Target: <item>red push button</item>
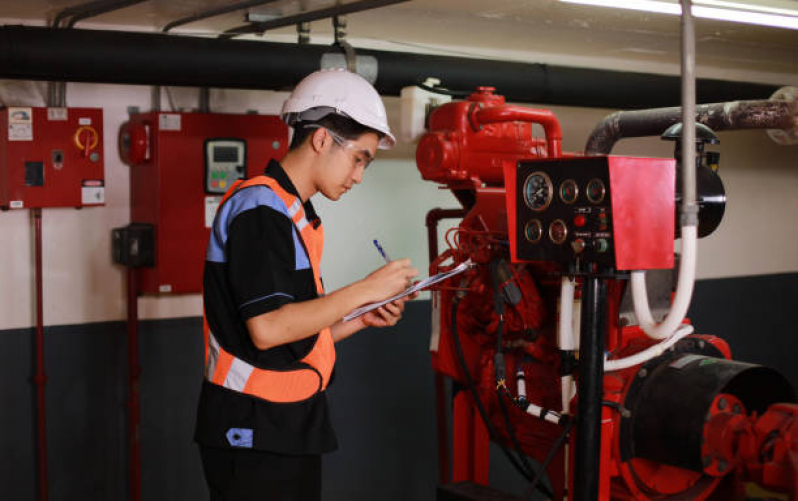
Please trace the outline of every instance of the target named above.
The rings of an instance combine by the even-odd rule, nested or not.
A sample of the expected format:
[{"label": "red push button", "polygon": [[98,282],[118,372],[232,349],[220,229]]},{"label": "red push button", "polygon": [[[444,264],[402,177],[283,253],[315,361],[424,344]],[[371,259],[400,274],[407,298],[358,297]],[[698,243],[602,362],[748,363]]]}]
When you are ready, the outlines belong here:
[{"label": "red push button", "polygon": [[581,227],[585,226],[586,222],[586,219],[584,215],[578,215],[574,217],[574,225],[577,227]]}]

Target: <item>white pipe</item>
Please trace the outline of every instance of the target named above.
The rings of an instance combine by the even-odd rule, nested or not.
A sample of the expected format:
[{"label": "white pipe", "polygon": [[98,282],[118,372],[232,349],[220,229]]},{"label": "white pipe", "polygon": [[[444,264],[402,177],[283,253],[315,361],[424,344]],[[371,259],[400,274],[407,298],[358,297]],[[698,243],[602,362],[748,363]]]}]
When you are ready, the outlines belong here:
[{"label": "white pipe", "polygon": [[544,409],[541,407],[531,403],[529,403],[526,412],[532,415],[543,419],[554,424],[560,424],[561,416],[559,413],[547,409],[544,416]]},{"label": "white pipe", "polygon": [[605,360],[604,365],[605,372],[617,371],[644,363],[660,355],[681,339],[694,331],[692,325],[682,325],[673,335],[661,342],[631,356],[615,360]]},{"label": "white pipe", "polygon": [[649,306],[645,280],[645,270],[634,270],[631,275],[632,294],[635,312],[639,325],[649,337],[656,339],[665,339],[672,335],[681,324],[685,317],[689,308],[694,286],[697,251],[697,226],[683,226],[682,231],[682,253],[677,288],[674,300],[669,313],[661,324],[656,324],[652,316]]},{"label": "white pipe", "polygon": [[575,283],[569,276],[563,276],[561,283],[560,306],[560,319],[558,327],[558,349],[565,351],[573,351],[575,348],[575,343],[573,331],[573,320],[574,298]]},{"label": "white pipe", "polygon": [[526,390],[525,378],[525,374],[523,370],[523,365],[519,362],[516,373],[517,393],[518,399],[522,398],[526,399],[527,395]]},{"label": "white pipe", "polygon": [[572,375],[566,375],[561,377],[562,412],[564,414],[570,414],[570,404],[573,397],[575,393],[575,386],[574,379]]}]

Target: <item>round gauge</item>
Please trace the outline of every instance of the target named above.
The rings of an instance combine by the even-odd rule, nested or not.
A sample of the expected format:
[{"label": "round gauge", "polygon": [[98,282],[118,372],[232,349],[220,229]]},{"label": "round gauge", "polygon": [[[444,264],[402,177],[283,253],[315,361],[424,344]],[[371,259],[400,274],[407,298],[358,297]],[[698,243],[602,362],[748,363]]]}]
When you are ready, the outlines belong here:
[{"label": "round gauge", "polygon": [[553,243],[558,244],[562,244],[566,239],[568,234],[568,230],[567,226],[563,220],[557,219],[550,224],[548,233],[550,238]]},{"label": "round gauge", "polygon": [[587,184],[586,191],[586,196],[592,203],[597,204],[602,202],[606,194],[606,189],[605,185],[603,181],[599,179],[593,179]]},{"label": "round gauge", "polygon": [[553,185],[548,175],[540,171],[532,173],[528,176],[524,184],[523,194],[526,205],[531,209],[535,211],[540,211],[546,209],[549,205],[553,197]]},{"label": "round gauge", "polygon": [[526,223],[524,233],[526,240],[532,243],[536,243],[540,241],[543,235],[543,226],[541,222],[536,219],[532,219]]},{"label": "round gauge", "polygon": [[569,204],[574,203],[577,199],[579,192],[578,186],[575,180],[571,179],[567,179],[561,184],[559,194],[560,198],[564,203]]}]

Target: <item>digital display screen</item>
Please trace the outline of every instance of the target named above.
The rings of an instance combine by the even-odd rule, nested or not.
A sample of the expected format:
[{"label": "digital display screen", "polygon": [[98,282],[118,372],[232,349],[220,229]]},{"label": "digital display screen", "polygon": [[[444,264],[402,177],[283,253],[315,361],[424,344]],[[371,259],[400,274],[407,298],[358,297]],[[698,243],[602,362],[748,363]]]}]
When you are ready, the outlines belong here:
[{"label": "digital display screen", "polygon": [[218,146],[213,148],[213,162],[239,162],[239,148],[231,147]]}]

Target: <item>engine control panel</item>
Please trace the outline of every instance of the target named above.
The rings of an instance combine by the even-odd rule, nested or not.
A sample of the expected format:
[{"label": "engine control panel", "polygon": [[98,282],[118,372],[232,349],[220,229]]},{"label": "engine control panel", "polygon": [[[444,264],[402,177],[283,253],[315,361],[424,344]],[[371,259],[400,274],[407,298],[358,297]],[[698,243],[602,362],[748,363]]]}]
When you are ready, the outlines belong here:
[{"label": "engine control panel", "polygon": [[669,268],[673,267],[675,164],[674,160],[624,157],[575,157],[571,158],[520,161],[515,165],[514,179],[508,179],[508,213],[514,213],[515,226],[510,238],[513,256],[517,261],[556,261],[564,264],[582,262],[620,270]]}]

